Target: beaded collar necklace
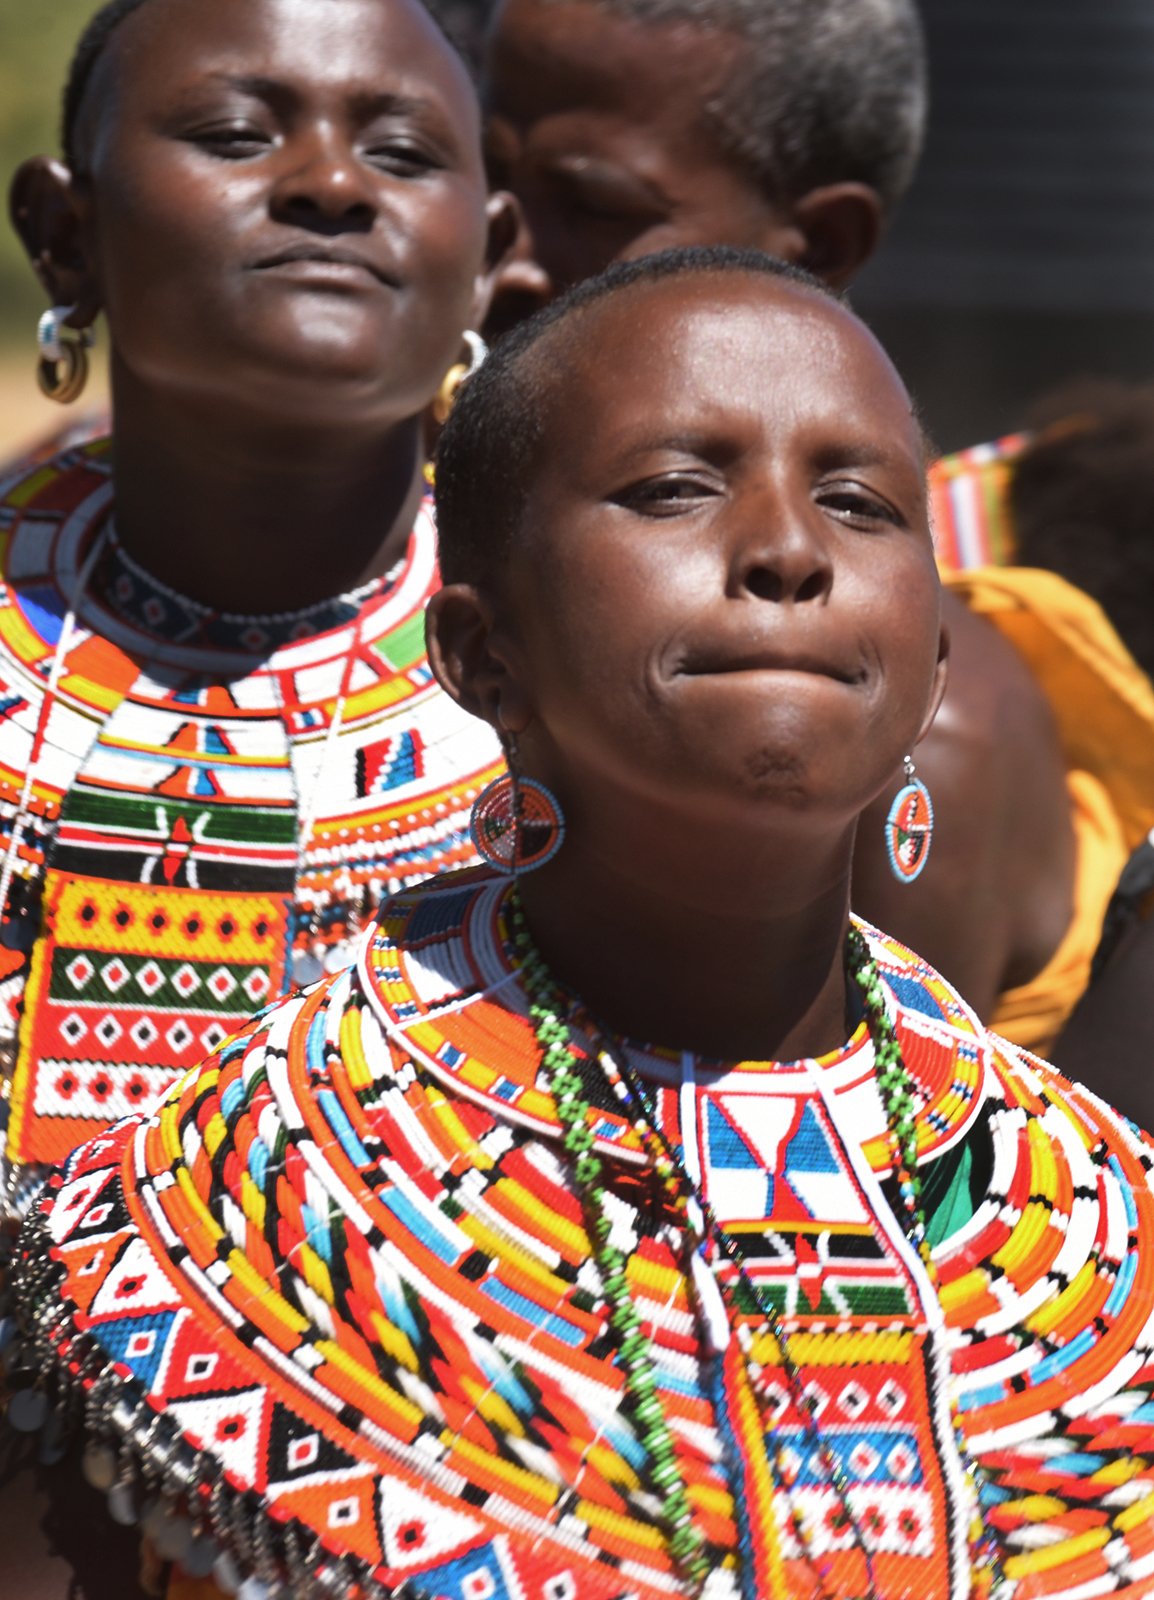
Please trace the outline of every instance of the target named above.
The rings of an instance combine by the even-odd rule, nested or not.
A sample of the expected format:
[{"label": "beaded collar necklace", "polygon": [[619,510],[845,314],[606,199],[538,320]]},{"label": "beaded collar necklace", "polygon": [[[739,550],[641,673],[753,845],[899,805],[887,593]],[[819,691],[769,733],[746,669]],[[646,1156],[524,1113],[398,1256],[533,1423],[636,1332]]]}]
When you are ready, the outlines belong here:
[{"label": "beaded collar necklace", "polygon": [[[534,944],[515,887],[510,902],[511,924],[549,1092],[554,1101],[609,1308],[609,1323],[619,1339],[626,1394],[639,1427],[654,1484],[663,1497],[665,1530],[670,1555],[688,1592],[700,1597],[710,1574],[706,1551],[677,1462],[673,1435],[658,1393],[653,1352],[628,1288],[625,1254],[612,1244],[602,1160],[593,1148],[588,1099],[571,1050],[571,1022],[595,1042],[597,1062],[614,1095],[631,1117],[665,1201],[687,1243],[691,1283],[706,1350],[713,1364],[735,1338],[757,1394],[768,1377],[753,1353],[765,1333],[772,1337],[791,1394],[864,1565],[868,1587],[860,1600],[881,1600],[870,1551],[849,1503],[847,1476],[837,1454],[819,1429],[816,1403],[806,1391],[782,1318],[759,1291],[736,1239],[724,1228],[664,1134],[647,1089],[618,1044],[557,983]],[[900,1222],[936,1293],[938,1280],[930,1246],[917,1159],[917,1118],[913,1089],[887,1008],[879,973],[860,931],[851,924],[846,936],[846,969],[860,993],[874,1052],[876,1077],[885,1112],[893,1175],[901,1203]],[[971,1490],[970,1563],[975,1595],[988,1593],[999,1585],[996,1549],[978,1513],[977,1469],[967,1455],[955,1408],[951,1407],[957,1444]],[[821,1600],[834,1600],[829,1566],[818,1559],[811,1531],[799,1505],[791,1498],[780,1444],[770,1463],[774,1479],[790,1500],[790,1520],[798,1543],[818,1580]],[[755,1329],[735,1313],[734,1293],[716,1271],[719,1255],[732,1265],[744,1299],[757,1307],[763,1322]],[[751,1579],[743,1560],[742,1589],[748,1600],[758,1600],[747,1587]],[[742,1505],[735,1495],[740,1547],[744,1545]]]},{"label": "beaded collar necklace", "polygon": [[[23,884],[14,898],[16,864],[30,816],[30,801],[49,723],[68,655],[77,639],[81,607],[90,588],[104,598],[124,621],[155,639],[158,654],[166,643],[193,644],[240,654],[267,655],[292,642],[345,624],[360,615],[367,601],[394,584],[396,568],[355,589],[294,612],[246,615],[217,611],[178,593],[151,575],[124,550],[111,516],[95,534],[69,595],[66,614],[53,653],[29,759],[0,872],[0,943],[14,949],[30,950],[39,925],[40,895]],[[324,756],[310,794],[300,798],[297,837],[297,877],[301,875],[315,826],[323,778],[341,731],[359,639],[348,654],[326,737]],[[294,976],[299,983],[315,982],[325,970],[307,956],[297,961]]]},{"label": "beaded collar necklace", "polygon": [[293,642],[351,623],[367,600],[392,581],[389,573],[352,589],[291,611],[245,614],[222,610],[185,596],[150,573],[124,547],[113,518],[109,518],[104,531],[104,541],[93,571],[93,585],[122,619],[157,641],[250,655],[265,655]]}]

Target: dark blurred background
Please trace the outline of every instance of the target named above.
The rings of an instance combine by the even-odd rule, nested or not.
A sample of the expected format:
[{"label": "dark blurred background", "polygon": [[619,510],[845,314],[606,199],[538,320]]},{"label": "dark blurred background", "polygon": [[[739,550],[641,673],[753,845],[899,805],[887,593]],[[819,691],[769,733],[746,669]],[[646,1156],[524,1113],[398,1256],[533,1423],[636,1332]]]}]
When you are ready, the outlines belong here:
[{"label": "dark blurred background", "polygon": [[[863,278],[853,298],[890,348],[918,396],[933,436],[946,449],[988,439],[1017,426],[1030,400],[1056,385],[1084,375],[1154,378],[1154,3],[1140,0],[922,0],[931,54],[933,95],[929,139],[920,175],[877,261]],[[72,45],[95,0],[0,0],[0,168],[6,175],[24,153],[56,149],[57,100]],[[44,424],[32,387],[33,335],[41,297],[7,229],[0,241],[0,448]],[[458,26],[470,29],[487,0],[440,0]]]},{"label": "dark blurred background", "polygon": [[933,97],[928,142],[918,178],[876,262],[861,279],[853,298],[892,352],[917,395],[937,444],[948,449],[988,439],[1017,426],[1028,402],[1045,389],[1086,374],[1154,380],[1154,3],[1144,0],[921,0],[930,46]]}]

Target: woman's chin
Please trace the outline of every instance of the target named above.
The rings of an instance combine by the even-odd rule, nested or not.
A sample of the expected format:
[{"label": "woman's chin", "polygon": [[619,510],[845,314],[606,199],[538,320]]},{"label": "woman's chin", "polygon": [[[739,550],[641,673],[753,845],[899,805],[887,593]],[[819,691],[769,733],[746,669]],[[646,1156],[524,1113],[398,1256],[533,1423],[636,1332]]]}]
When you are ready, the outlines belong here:
[{"label": "woman's chin", "polygon": [[431,380],[404,386],[404,393],[395,381],[397,372],[381,362],[366,359],[364,347],[353,351],[341,343],[296,340],[268,349],[245,349],[219,361],[139,370],[131,386],[113,385],[122,401],[133,393],[147,403],[153,399],[191,406],[216,423],[270,430],[307,427],[322,436],[339,429],[355,436],[382,432],[422,412],[435,385]]}]

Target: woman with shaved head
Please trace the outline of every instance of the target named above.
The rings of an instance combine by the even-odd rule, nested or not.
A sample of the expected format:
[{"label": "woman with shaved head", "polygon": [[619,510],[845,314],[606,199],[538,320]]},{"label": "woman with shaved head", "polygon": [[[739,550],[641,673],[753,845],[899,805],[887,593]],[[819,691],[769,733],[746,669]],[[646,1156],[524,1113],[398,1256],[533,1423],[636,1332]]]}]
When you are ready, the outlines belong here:
[{"label": "woman with shaved head", "polygon": [[447,379],[456,382],[513,228],[509,202],[486,197],[476,99],[464,65],[418,0],[114,0],[94,17],[78,47],[64,102],[64,160],[28,160],[12,182],[11,213],[51,306],[41,327],[41,386],[62,401],[81,388],[93,324],[103,312],[110,341],[114,436],[18,472],[0,487],[0,1055],[7,1115],[7,1202],[20,1209],[25,1170],[56,1161],[88,1130],[149,1101],[256,1006],[319,974],[387,889],[469,857],[468,806],[501,757],[432,683],[421,642],[423,605],[438,580],[424,466],[424,416]]}]

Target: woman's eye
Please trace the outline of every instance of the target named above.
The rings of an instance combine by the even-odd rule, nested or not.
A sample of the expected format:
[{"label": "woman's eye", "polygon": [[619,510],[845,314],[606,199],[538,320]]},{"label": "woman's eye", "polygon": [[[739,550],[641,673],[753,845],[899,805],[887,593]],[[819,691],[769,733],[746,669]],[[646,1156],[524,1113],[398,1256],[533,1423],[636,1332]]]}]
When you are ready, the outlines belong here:
[{"label": "woman's eye", "polygon": [[644,515],[663,515],[674,514],[713,496],[718,492],[713,485],[697,477],[679,474],[649,479],[620,491],[611,498],[615,503]]},{"label": "woman's eye", "polygon": [[424,147],[398,140],[366,147],[365,159],[380,170],[399,176],[420,176],[438,167],[440,163]]},{"label": "woman's eye", "polygon": [[858,485],[838,485],[825,488],[819,493],[819,503],[842,520],[856,524],[875,524],[900,525],[903,519],[895,507],[887,500],[873,491]]},{"label": "woman's eye", "polygon": [[557,192],[562,205],[572,216],[591,222],[632,228],[638,231],[653,227],[665,220],[665,213],[654,201],[631,186],[595,177],[561,174],[555,179]]},{"label": "woman's eye", "polygon": [[272,142],[268,134],[252,125],[240,124],[229,124],[195,130],[189,137],[192,143],[226,159],[241,160],[263,153]]},{"label": "woman's eye", "polygon": [[569,210],[576,216],[590,221],[623,226],[632,225],[639,229],[651,225],[655,216],[651,208],[642,207],[623,198],[586,194],[571,194],[566,197]]}]

